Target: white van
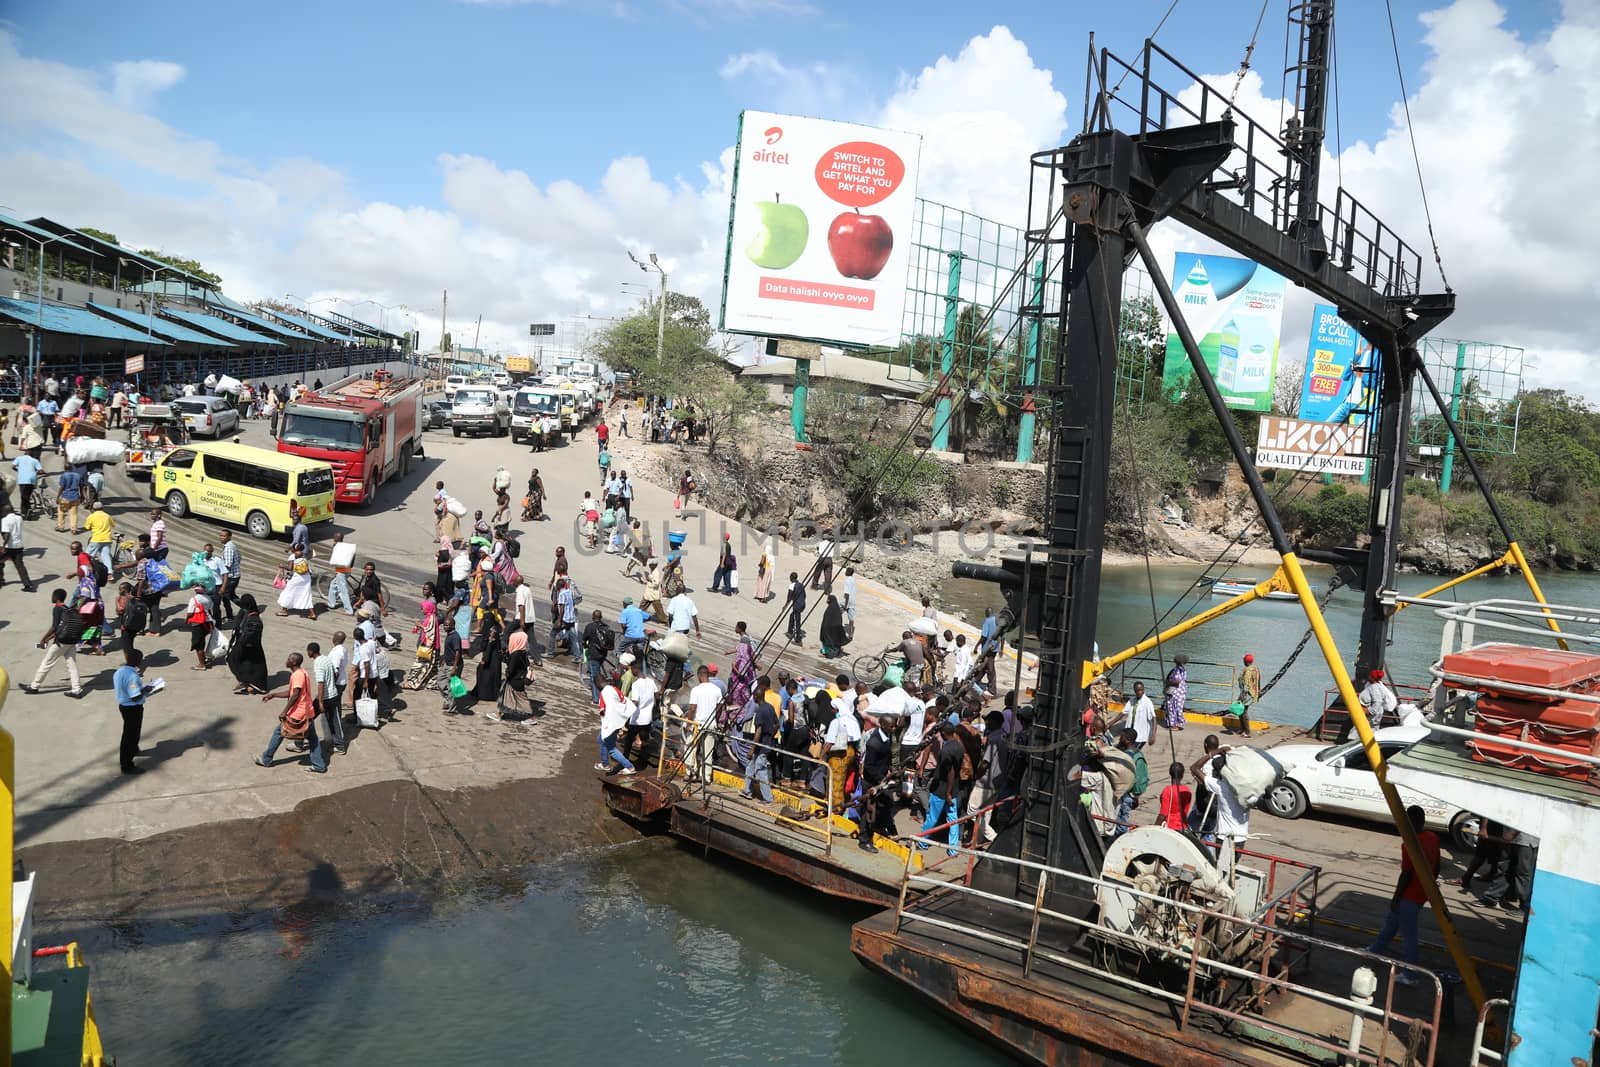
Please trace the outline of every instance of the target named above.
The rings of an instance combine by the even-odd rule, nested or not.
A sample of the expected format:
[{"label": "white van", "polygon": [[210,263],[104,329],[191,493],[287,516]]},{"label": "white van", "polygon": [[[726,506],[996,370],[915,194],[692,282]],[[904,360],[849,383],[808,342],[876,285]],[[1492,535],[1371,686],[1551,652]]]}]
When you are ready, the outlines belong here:
[{"label": "white van", "polygon": [[528,436],[534,419],[550,416],[560,419],[562,407],[561,397],[555,389],[541,386],[525,386],[517,390],[512,403],[511,435],[514,442],[519,443]]},{"label": "white van", "polygon": [[445,380],[444,390],[446,402],[453,402],[456,391],[467,384],[468,379],[465,376],[457,374],[448,376]]}]

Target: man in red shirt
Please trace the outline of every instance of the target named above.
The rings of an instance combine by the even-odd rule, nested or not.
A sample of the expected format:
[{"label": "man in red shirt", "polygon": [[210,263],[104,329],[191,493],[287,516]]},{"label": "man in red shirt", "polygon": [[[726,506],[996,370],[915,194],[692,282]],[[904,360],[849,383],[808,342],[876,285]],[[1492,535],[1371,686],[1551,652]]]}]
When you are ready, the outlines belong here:
[{"label": "man in red shirt", "polygon": [[[299,653],[290,653],[284,666],[291,672],[287,688],[265,694],[262,698],[263,703],[287,697],[287,707],[283,716],[297,724],[303,722],[307,725],[304,740],[309,747],[310,770],[317,773],[325,773],[327,769],[326,759],[315,730],[316,711],[313,701],[313,689],[309,672],[303,667],[304,657]],[[266,749],[255,761],[259,766],[272,767],[274,756],[283,739],[283,725],[281,719],[275,726]]]},{"label": "man in red shirt", "polygon": [[[1376,940],[1366,951],[1383,954],[1397,932],[1402,937],[1403,959],[1408,964],[1417,965],[1419,957],[1419,920],[1421,908],[1428,902],[1425,891],[1411,864],[1410,857],[1402,847],[1400,872],[1385,923]],[[1415,832],[1423,855],[1436,879],[1440,867],[1441,845],[1438,834],[1424,829],[1427,816],[1421,806],[1413,805],[1406,808],[1406,814]],[[1416,985],[1420,980],[1414,972],[1401,971],[1396,974],[1396,982],[1405,985]]]},{"label": "man in red shirt", "polygon": [[601,421],[596,428],[597,441],[601,444],[605,444],[609,441],[610,432],[609,427],[606,422]]}]

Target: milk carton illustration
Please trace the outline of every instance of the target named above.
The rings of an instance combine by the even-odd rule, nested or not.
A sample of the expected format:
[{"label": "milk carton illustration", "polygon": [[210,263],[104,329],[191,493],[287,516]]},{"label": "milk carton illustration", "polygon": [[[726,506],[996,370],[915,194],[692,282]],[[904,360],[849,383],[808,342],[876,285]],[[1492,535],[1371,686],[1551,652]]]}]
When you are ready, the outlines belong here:
[{"label": "milk carton illustration", "polygon": [[1218,363],[1217,378],[1220,388],[1230,393],[1239,393],[1249,391],[1242,383],[1242,371],[1239,352],[1240,336],[1238,325],[1232,318],[1217,332],[1218,342]]}]

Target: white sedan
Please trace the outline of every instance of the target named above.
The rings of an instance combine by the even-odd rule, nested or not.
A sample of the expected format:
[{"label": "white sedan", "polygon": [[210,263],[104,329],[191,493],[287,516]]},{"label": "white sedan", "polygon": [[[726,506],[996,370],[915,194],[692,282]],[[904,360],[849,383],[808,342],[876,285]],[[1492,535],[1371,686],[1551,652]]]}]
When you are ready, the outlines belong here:
[{"label": "white sedan", "polygon": [[[1336,812],[1388,823],[1391,817],[1361,742],[1355,739],[1337,745],[1292,744],[1273,747],[1269,752],[1285,770],[1260,803],[1270,813],[1286,819],[1297,819],[1312,810]],[[1447,832],[1457,848],[1471,848],[1477,829],[1476,816],[1409,788],[1396,785],[1403,805],[1417,804],[1426,812],[1428,828]],[[1377,730],[1377,742],[1386,761],[1428,736],[1426,725],[1403,725]]]}]

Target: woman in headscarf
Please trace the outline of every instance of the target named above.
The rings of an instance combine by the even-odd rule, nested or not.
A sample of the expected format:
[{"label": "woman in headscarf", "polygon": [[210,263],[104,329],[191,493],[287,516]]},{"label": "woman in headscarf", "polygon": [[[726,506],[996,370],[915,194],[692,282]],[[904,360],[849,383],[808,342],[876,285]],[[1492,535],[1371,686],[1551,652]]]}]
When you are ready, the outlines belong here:
[{"label": "woman in headscarf", "polygon": [[499,698],[498,711],[485,715],[492,721],[499,721],[503,716],[518,721],[527,720],[532,714],[531,703],[527,691],[530,680],[529,676],[528,633],[517,622],[512,622],[507,642],[504,664],[505,680]]},{"label": "woman in headscarf", "polygon": [[473,696],[481,702],[498,702],[502,686],[504,665],[501,638],[501,627],[497,617],[489,615],[485,619],[480,635],[481,654]]},{"label": "woman in headscarf", "polygon": [[420,603],[420,618],[415,631],[418,637],[417,649],[427,649],[434,654],[439,650],[441,637],[436,596],[436,587],[431,583],[424,583],[422,590],[422,599]]},{"label": "woman in headscarf", "polygon": [[543,505],[546,494],[545,487],[538,468],[533,468],[527,483],[528,515],[529,520],[539,520],[544,518]]},{"label": "woman in headscarf", "polygon": [[734,659],[730,674],[726,704],[730,708],[742,708],[749,700],[755,684],[757,675],[755,648],[747,633],[745,621],[736,622],[735,632],[738,643],[732,652]]},{"label": "woman in headscarf", "polygon": [[819,633],[822,655],[827,658],[832,658],[842,655],[844,648],[850,640],[845,623],[843,610],[835,595],[829,593]]},{"label": "woman in headscarf", "polygon": [[447,596],[453,588],[452,562],[454,553],[454,545],[448,538],[440,537],[438,544],[436,559],[436,579],[434,585],[436,592]]},{"label": "woman in headscarf", "polygon": [[300,544],[293,544],[291,552],[282,565],[282,572],[287,581],[278,598],[279,609],[276,614],[285,617],[292,611],[307,611],[309,621],[316,621],[315,599],[310,564]]},{"label": "woman in headscarf", "polygon": [[772,599],[773,595],[771,591],[773,572],[775,564],[774,553],[770,545],[763,547],[757,567],[757,576],[754,591],[754,597],[758,602],[765,603]]},{"label": "woman in headscarf", "polygon": [[233,691],[236,695],[251,694],[265,694],[268,690],[268,669],[262,641],[264,625],[260,616],[260,608],[253,595],[246,593],[239,598],[241,613],[236,624],[228,655],[228,666],[239,684]]}]

